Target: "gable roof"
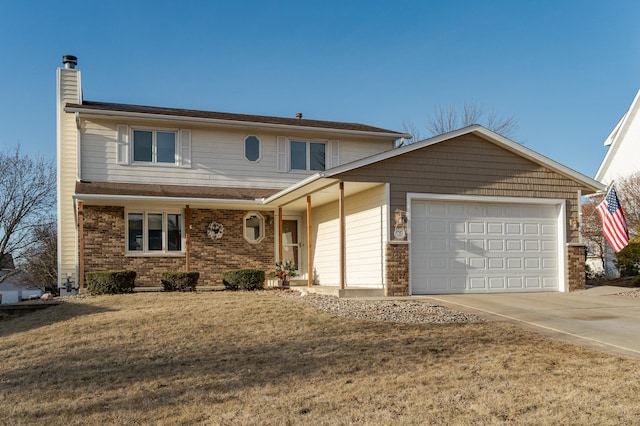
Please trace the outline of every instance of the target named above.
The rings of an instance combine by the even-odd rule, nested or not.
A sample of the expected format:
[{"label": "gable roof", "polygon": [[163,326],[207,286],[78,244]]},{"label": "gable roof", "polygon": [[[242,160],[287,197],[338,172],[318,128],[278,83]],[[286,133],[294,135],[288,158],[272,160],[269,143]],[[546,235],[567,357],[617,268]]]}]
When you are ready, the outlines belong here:
[{"label": "gable roof", "polygon": [[605,140],[603,145],[609,147],[596,173],[595,178],[597,180],[602,180],[605,176],[611,163],[615,156],[622,142],[625,138],[633,122],[634,122],[640,111],[640,90],[639,90],[633,100],[629,108]]},{"label": "gable roof", "polygon": [[320,179],[330,180],[338,179],[340,174],[347,172],[378,162],[430,146],[468,134],[474,134],[535,163],[542,165],[581,184],[588,191],[596,192],[605,190],[606,186],[599,182],[515,142],[479,125],[472,125],[467,127],[410,144],[402,147],[387,151],[315,174],[300,182],[265,199],[265,203],[273,202],[284,197],[289,198],[296,192],[306,190],[309,185],[317,186]]},{"label": "gable roof", "polygon": [[395,138],[409,138],[411,135],[358,123],[339,122],[318,120],[312,120],[304,118],[290,118],[207,111],[114,103],[87,101],[83,100],[81,104],[67,103],[65,107],[65,112],[74,112],[90,114],[133,117],[193,121],[234,125],[299,129],[306,130],[318,130],[359,134]]}]

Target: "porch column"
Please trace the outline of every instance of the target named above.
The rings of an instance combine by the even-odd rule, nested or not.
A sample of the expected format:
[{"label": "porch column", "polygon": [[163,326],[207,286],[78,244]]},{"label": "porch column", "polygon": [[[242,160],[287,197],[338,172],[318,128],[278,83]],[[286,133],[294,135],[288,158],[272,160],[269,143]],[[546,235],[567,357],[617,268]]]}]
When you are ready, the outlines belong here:
[{"label": "porch column", "polygon": [[190,271],[190,206],[186,204],[185,209],[185,271],[188,272]]},{"label": "porch column", "polygon": [[83,202],[78,202],[78,232],[79,236],[78,241],[79,245],[78,250],[79,251],[78,256],[79,256],[78,263],[78,275],[77,279],[78,289],[84,288],[84,227],[84,208]]},{"label": "porch column", "polygon": [[282,207],[279,207],[278,210],[278,256],[277,261],[281,263],[283,256],[283,248],[282,243],[283,245],[282,232],[283,222],[282,211]]},{"label": "porch column", "polygon": [[313,283],[313,255],[312,224],[311,198],[311,196],[307,195],[307,239],[308,265],[308,287],[312,287]]},{"label": "porch column", "polygon": [[339,184],[339,253],[339,283],[340,289],[345,289],[345,273],[346,259],[345,236],[345,224],[344,201],[344,183],[342,180]]}]

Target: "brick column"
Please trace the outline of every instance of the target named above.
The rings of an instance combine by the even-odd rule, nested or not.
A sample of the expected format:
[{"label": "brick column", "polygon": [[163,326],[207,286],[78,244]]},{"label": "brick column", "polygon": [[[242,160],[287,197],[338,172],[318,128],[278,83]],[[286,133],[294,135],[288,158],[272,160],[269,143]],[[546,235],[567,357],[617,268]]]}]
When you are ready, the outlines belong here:
[{"label": "brick column", "polygon": [[407,242],[393,241],[395,242],[387,242],[386,247],[386,262],[385,267],[386,279],[385,296],[409,296],[409,246]]},{"label": "brick column", "polygon": [[567,272],[566,276],[568,289],[570,292],[575,291],[584,290],[586,280],[585,273],[585,252],[586,246],[582,244],[570,243],[567,246]]}]

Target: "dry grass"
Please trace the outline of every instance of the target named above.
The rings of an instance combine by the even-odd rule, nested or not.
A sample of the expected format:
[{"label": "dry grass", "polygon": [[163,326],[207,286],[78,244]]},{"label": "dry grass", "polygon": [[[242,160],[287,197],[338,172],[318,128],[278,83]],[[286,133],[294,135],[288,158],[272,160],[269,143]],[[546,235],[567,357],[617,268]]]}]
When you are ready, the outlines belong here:
[{"label": "dry grass", "polygon": [[273,424],[374,424],[632,424],[640,422],[640,361],[608,355],[548,339],[505,323],[454,325],[421,325],[372,322],[341,318],[320,312],[301,302],[286,300],[267,293],[226,293],[142,294],[81,299],[0,323],[0,424]]}]

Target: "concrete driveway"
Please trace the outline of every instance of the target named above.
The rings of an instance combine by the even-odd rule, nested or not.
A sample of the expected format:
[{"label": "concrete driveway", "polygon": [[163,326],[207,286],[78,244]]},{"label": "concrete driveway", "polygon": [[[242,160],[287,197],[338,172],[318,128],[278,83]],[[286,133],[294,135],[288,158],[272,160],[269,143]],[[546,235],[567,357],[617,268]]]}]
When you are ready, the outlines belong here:
[{"label": "concrete driveway", "polygon": [[493,320],[505,320],[517,322],[548,336],[612,353],[640,358],[640,298],[619,295],[615,294],[633,289],[604,286],[597,287],[574,293],[534,293],[512,294],[470,294],[425,296],[435,302],[461,311],[475,313]]}]

